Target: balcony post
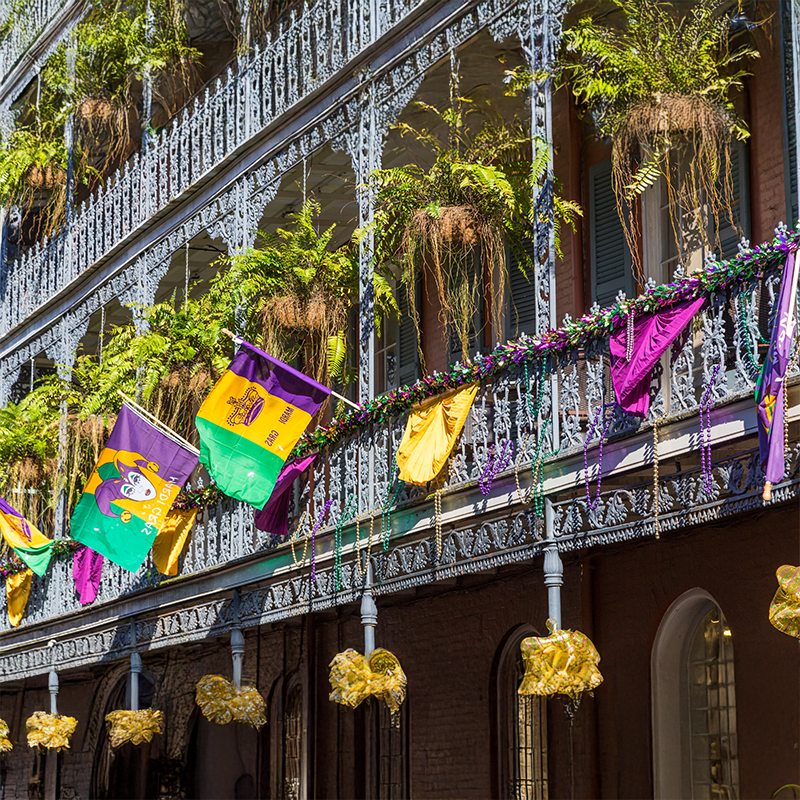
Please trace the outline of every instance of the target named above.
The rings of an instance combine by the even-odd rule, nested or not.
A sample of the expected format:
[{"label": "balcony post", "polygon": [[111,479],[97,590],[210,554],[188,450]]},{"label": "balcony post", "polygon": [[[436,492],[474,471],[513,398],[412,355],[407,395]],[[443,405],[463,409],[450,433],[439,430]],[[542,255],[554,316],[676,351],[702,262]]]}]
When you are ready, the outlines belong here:
[{"label": "balcony post", "polygon": [[546,540],[544,546],[544,581],[547,588],[548,598],[548,618],[555,620],[557,626],[561,628],[562,619],[561,610],[561,587],[563,583],[563,565],[555,539],[553,506],[550,498],[545,498],[545,510]]},{"label": "balcony post", "polygon": [[364,628],[365,645],[364,648],[364,655],[367,660],[375,649],[375,631],[377,624],[377,608],[373,594],[373,573],[372,564],[368,562],[364,592],[362,596],[361,607],[361,617]]},{"label": "balcony post", "polygon": [[235,589],[233,598],[234,618],[234,626],[231,632],[231,650],[233,670],[233,683],[237,689],[241,688],[245,645],[243,633],[240,622],[239,613],[240,596],[238,589]]},{"label": "balcony post", "polygon": [[143,666],[141,656],[135,649],[131,654],[130,659],[130,665],[131,711],[139,711],[139,675],[141,674]]}]

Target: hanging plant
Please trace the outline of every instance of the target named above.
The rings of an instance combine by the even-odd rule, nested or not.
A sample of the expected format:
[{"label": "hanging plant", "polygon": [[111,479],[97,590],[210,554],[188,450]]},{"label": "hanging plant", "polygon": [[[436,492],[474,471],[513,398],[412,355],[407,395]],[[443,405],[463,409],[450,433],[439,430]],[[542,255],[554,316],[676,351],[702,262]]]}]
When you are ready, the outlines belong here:
[{"label": "hanging plant", "polygon": [[[319,233],[316,220],[321,210],[319,203],[309,198],[298,213],[290,214],[291,224],[275,233],[259,233],[259,246],[230,257],[224,257],[220,263],[230,267],[213,283],[212,296],[226,300],[233,313],[229,322],[251,341],[261,341],[266,352],[288,363],[302,355],[307,370],[318,380],[346,377],[345,372],[350,311],[358,301],[358,249],[348,244],[336,248],[333,243],[336,224]],[[376,322],[379,331],[381,319],[388,314],[400,315],[386,276],[376,274],[374,284]],[[249,322],[243,331],[237,319],[235,309],[248,309]]]},{"label": "hanging plant", "polygon": [[[399,266],[402,282],[407,286],[413,318],[419,332],[419,314],[413,289],[418,275],[428,269],[432,276],[440,309],[440,319],[446,332],[458,339],[464,360],[468,360],[471,330],[481,291],[483,269],[491,286],[491,320],[497,326],[504,299],[506,242],[510,246],[522,270],[530,277],[536,267],[525,246],[534,222],[533,191],[546,177],[548,162],[544,155],[531,162],[531,139],[525,124],[516,118],[509,121],[498,117],[488,106],[479,108],[453,91],[449,108],[441,109],[419,101],[417,107],[429,113],[436,120],[432,127],[415,128],[404,123],[395,126],[403,137],[409,136],[433,154],[434,162],[428,170],[414,164],[376,171],[372,176],[376,193],[376,263],[393,262]],[[570,221],[581,212],[577,205],[555,197],[556,221]],[[481,268],[472,266],[477,250],[480,254]]]},{"label": "hanging plant", "polygon": [[612,138],[613,181],[619,210],[640,281],[641,261],[635,235],[635,200],[662,176],[666,181],[674,231],[680,248],[681,214],[692,221],[705,245],[709,247],[708,224],[732,213],[730,158],[733,142],[748,139],[748,129],[734,107],[732,95],[742,87],[747,71],[740,65],[760,54],[752,45],[733,46],[733,15],[739,9],[725,0],[698,0],[685,12],[662,0],[611,0],[617,13],[586,14],[564,32],[559,70],[580,105],[591,114],[599,136]]}]

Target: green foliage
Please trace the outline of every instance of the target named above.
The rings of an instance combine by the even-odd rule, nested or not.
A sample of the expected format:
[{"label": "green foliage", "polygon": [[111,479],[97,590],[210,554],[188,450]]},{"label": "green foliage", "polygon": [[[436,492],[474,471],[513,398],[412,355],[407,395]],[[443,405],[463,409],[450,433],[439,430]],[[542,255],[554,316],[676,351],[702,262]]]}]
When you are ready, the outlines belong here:
[{"label": "green foliage", "polygon": [[746,60],[758,57],[758,50],[748,45],[732,48],[730,38],[730,16],[737,9],[725,0],[702,0],[677,8],[661,0],[611,0],[614,6],[623,15],[619,25],[609,24],[609,14],[595,17],[584,15],[564,33],[560,72],[580,104],[591,112],[599,134],[603,136],[614,136],[632,107],[651,101],[659,95],[675,94],[699,96],[723,108],[728,114],[732,133],[739,139],[747,138],[747,129],[735,110],[731,97],[732,91],[741,90],[744,77],[748,74],[740,65]]}]

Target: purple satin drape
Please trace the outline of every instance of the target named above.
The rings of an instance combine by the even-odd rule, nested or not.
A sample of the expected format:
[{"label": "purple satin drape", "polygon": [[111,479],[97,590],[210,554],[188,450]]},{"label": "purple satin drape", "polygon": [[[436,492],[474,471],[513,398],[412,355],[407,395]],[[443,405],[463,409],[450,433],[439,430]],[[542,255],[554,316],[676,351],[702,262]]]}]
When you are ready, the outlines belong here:
[{"label": "purple satin drape", "polygon": [[73,578],[80,603],[84,605],[93,602],[96,598],[101,578],[104,559],[102,555],[85,546],[75,552],[73,560]]},{"label": "purple satin drape", "polygon": [[623,324],[610,338],[611,365],[612,380],[619,405],[628,413],[646,416],[650,400],[649,394],[652,370],[666,350],[677,338],[706,301],[705,296],[681,303],[654,313],[640,315],[634,319],[632,356],[630,361],[626,361],[627,326]]},{"label": "purple satin drape", "polygon": [[296,478],[308,469],[317,457],[315,453],[284,466],[278,477],[274,488],[266,505],[255,517],[255,524],[258,529],[266,532],[282,536],[288,535],[288,513],[291,496],[291,488]]}]

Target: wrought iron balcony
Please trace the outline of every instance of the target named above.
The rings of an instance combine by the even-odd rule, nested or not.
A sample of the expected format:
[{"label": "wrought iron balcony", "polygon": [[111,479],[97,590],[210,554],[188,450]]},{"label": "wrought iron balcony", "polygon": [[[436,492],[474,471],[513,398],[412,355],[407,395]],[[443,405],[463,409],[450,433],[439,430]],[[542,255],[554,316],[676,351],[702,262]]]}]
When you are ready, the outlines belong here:
[{"label": "wrought iron balcony", "polygon": [[[144,152],[135,154],[77,209],[70,226],[51,239],[45,238],[7,266],[4,286],[0,284],[0,338],[79,278],[110,251],[148,223],[157,212],[173,202],[251,139],[334,77],[347,74],[347,67],[389,31],[400,26],[426,0],[315,0],[299,12],[292,10],[277,32],[240,61],[238,69],[230,69],[159,132],[152,136]],[[39,4],[52,4],[66,0],[34,0]]]},{"label": "wrought iron balcony", "polygon": [[[649,415],[644,419],[624,414],[614,401],[607,336],[580,347],[566,348],[547,358],[544,381],[532,364],[508,362],[483,381],[440,487],[441,516],[436,521],[435,502],[426,488],[395,483],[394,456],[405,429],[408,412],[376,421],[323,448],[303,493],[295,498],[289,529],[294,530],[306,510],[311,522],[319,521],[312,581],[309,561],[299,567],[287,543],[255,529],[253,508],[232,502],[201,512],[175,579],[158,575],[149,559],[135,575],[107,562],[96,602],[83,613],[104,616],[102,607],[130,600],[140,610],[149,591],[151,613],[158,614],[163,602],[189,603],[205,586],[211,594],[236,586],[247,587],[252,620],[263,621],[350,601],[356,596],[362,578],[353,555],[358,550],[354,517],[359,514],[361,549],[372,530],[374,542],[372,557],[380,593],[535,556],[547,541],[563,551],[656,534],[655,516],[664,532],[761,506],[763,478],[757,458],[753,393],[781,274],[775,257],[761,275],[739,280],[712,295],[685,338],[652,374]],[[81,610],[72,585],[71,561],[55,561],[45,578],[34,578],[30,601],[20,630]],[[775,487],[774,502],[797,496],[800,486],[800,449],[794,445],[787,454],[787,478]],[[661,470],[658,510],[653,503],[653,424],[659,422]],[[337,522],[351,498],[357,498],[343,524],[343,547],[336,553]],[[800,374],[795,366],[790,379],[793,407]],[[705,438],[711,449],[707,462],[697,454]],[[595,496],[600,462],[604,489]],[[585,486],[585,457],[592,486]],[[211,618],[202,624],[209,629],[220,621]],[[441,553],[436,546],[436,530],[441,531]],[[537,492],[535,475],[541,470],[542,480]],[[150,647],[165,646],[156,635]],[[537,469],[537,453],[546,456]],[[538,386],[543,388],[537,414]],[[0,627],[8,631],[5,614]]]}]

